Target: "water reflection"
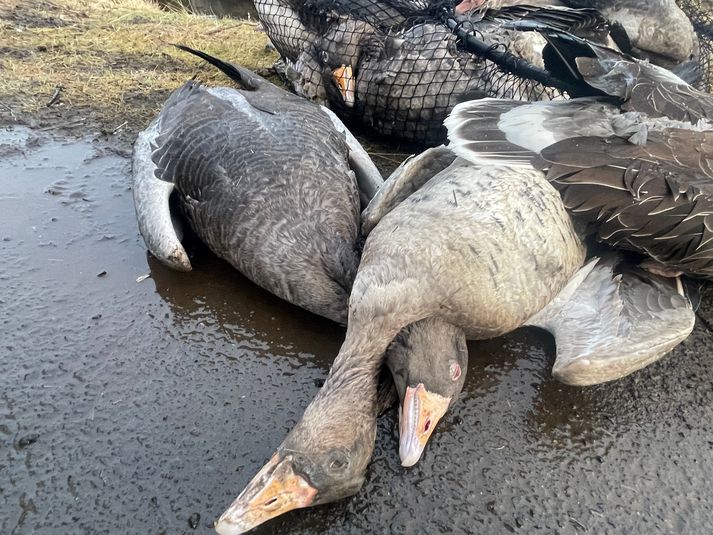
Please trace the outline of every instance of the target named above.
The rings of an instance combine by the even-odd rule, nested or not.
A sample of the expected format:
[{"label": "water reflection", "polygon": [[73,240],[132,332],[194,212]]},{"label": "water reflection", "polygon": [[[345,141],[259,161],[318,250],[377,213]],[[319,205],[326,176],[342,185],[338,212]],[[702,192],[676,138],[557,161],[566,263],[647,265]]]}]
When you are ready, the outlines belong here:
[{"label": "water reflection", "polygon": [[217,258],[205,247],[192,240],[186,244],[194,269],[189,273],[178,273],[167,268],[147,253],[150,272],[157,292],[171,308],[176,320],[190,325],[200,323],[212,325],[238,344],[251,343],[253,351],[263,345],[262,352],[273,356],[278,354],[297,358],[301,363],[306,359],[324,369],[328,369],[344,338],[344,329],[330,321],[305,311],[278,298],[249,281],[227,263]]}]

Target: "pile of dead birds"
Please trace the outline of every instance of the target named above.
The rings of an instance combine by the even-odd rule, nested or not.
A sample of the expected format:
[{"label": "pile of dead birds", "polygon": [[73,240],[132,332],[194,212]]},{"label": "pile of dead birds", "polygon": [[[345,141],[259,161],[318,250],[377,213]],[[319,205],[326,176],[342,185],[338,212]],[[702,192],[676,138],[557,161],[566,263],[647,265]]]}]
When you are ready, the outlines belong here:
[{"label": "pile of dead birds", "polygon": [[[488,339],[531,324],[551,331],[557,342],[553,376],[567,384],[586,385],[619,379],[661,358],[686,338],[694,327],[697,284],[713,277],[713,96],[689,85],[697,77],[695,36],[672,2],[647,3],[631,0],[621,21],[615,8],[627,1],[567,2],[587,5],[583,12],[562,7],[484,6],[482,0],[465,0],[451,8],[441,27],[390,33],[368,43],[349,41],[345,27],[377,27],[373,8],[391,9],[393,16],[430,7],[410,0],[356,0],[346,15],[335,1],[333,10],[316,11],[333,23],[311,27],[303,9],[312,3],[280,0],[280,11],[263,11],[265,1],[255,2],[264,24],[290,71],[299,95],[283,90],[244,68],[184,47],[221,69],[238,87],[205,87],[193,80],[176,90],[134,146],[133,191],[140,230],[151,253],[171,268],[188,272],[192,265],[173,224],[181,217],[213,251],[254,282],[287,301],[347,326],[346,337],[322,388],[277,451],[215,524],[219,534],[239,534],[287,511],[346,498],[360,490],[372,452],[381,400],[378,381],[384,364],[389,368],[399,400],[400,457],[404,466],[416,464],[436,424],[461,392],[467,368],[466,339]],[[489,94],[477,60],[450,60],[462,69],[450,86],[462,103],[448,102],[443,118],[449,142],[407,159],[386,181],[323,95],[338,97],[337,113],[360,101],[365,109],[393,98],[388,90],[374,101],[359,88],[377,84],[372,75],[408,63],[411,79],[433,80],[433,73],[413,53],[420,37],[438,34],[444,48],[457,52],[463,41],[463,16],[494,42],[510,42],[507,55],[497,47],[486,47],[487,61],[528,87],[551,87],[532,102],[527,92]],[[297,33],[281,41],[270,32],[295,20],[324,33],[318,43]],[[409,121],[418,123],[432,101],[421,99]],[[642,21],[657,21],[655,39],[650,43]],[[389,121],[374,107],[372,124],[378,130]],[[413,42],[409,53],[393,39]],[[325,90],[309,91],[307,80]]]}]

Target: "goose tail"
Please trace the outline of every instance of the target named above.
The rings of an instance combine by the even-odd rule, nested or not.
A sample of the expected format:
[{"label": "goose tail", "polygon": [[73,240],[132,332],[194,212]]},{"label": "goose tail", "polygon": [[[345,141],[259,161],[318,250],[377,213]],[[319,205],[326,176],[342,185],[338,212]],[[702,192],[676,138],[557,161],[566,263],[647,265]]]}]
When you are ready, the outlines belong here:
[{"label": "goose tail", "polygon": [[263,88],[266,83],[266,81],[251,71],[243,67],[229,63],[206,53],[184,45],[174,44],[175,47],[198,57],[204,60],[217,68],[235,82],[242,88],[246,90],[253,91]]},{"label": "goose tail", "polygon": [[525,147],[508,139],[507,133],[501,128],[500,121],[502,116],[526,106],[529,102],[513,100],[486,98],[457,104],[443,123],[448,130],[449,148],[457,155],[476,165],[490,165],[494,164],[515,166],[528,165],[535,154]]},{"label": "goose tail", "polygon": [[621,114],[616,106],[600,99],[590,98],[581,98],[576,100],[527,103],[520,101],[485,99],[463,103],[456,106],[446,121],[451,151],[477,165],[488,164],[498,164],[512,166],[530,165],[534,157],[550,146],[565,139],[587,136],[604,137],[617,136],[627,138],[636,143],[638,137],[645,138],[646,130],[641,114],[634,112]]}]

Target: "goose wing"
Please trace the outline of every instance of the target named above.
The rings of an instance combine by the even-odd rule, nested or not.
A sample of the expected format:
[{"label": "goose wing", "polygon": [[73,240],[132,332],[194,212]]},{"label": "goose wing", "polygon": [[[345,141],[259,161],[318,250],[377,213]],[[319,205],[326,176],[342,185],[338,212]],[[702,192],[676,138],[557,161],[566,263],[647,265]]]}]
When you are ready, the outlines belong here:
[{"label": "goose wing", "polygon": [[380,220],[396,206],[421,187],[433,177],[453,163],[456,157],[454,153],[444,146],[440,146],[426,150],[417,156],[411,156],[398,167],[383,184],[362,213],[362,223],[361,230],[363,235],[367,236]]},{"label": "goose wing", "polygon": [[383,177],[364,148],[343,123],[334,112],[325,107],[321,106],[321,109],[329,118],[337,132],[343,135],[348,148],[349,163],[352,170],[355,174],[360,193],[361,200],[364,205],[368,204],[384,183]]},{"label": "goose wing", "polygon": [[601,240],[615,247],[637,251],[671,267],[691,275],[709,278],[713,277],[713,170],[706,154],[713,155],[713,133],[674,130],[651,134],[645,146],[631,144],[622,139],[585,137],[563,140],[544,149],[535,165],[547,173],[547,178],[560,192],[567,210]]},{"label": "goose wing", "polygon": [[511,22],[508,26],[524,31],[528,30],[540,32],[549,44],[542,53],[547,70],[578,88],[572,96],[608,96],[618,98],[625,109],[645,112],[653,117],[664,117],[684,121],[696,122],[701,118],[713,118],[713,96],[693,88],[681,78],[667,69],[639,60],[610,48],[581,38],[539,22],[526,20]]},{"label": "goose wing", "polygon": [[[695,130],[693,125],[663,119],[649,120],[646,115],[633,112],[621,114],[615,105],[588,99],[578,99],[567,102],[533,103],[495,100],[465,103],[456,107],[446,123],[453,152],[477,164],[502,163],[527,167],[533,165],[547,173],[548,179],[560,192],[568,210],[602,240],[612,245],[646,254],[658,261],[690,274],[707,278],[713,275],[713,132]],[[668,124],[682,126],[668,129]]]},{"label": "goose wing", "polygon": [[[229,181],[225,169],[216,162],[212,155],[220,152],[220,147],[211,146],[217,141],[225,138],[223,115],[231,108],[229,102],[215,96],[207,91],[197,82],[189,81],[171,95],[159,115],[145,131],[140,134],[134,146],[132,187],[139,228],[149,251],[160,261],[171,268],[181,271],[191,271],[191,265],[173,221],[169,200],[177,185],[185,197],[198,203],[204,193],[203,188],[207,183]],[[243,107],[248,114],[252,112],[252,108],[243,100]],[[187,157],[188,153],[197,157]]]},{"label": "goose wing", "polygon": [[583,268],[557,298],[527,323],[551,331],[555,337],[557,352],[552,374],[559,380],[568,384],[579,385],[596,384],[621,378],[658,360],[684,340],[692,331],[695,321],[695,314],[688,298],[680,295],[670,279],[665,279],[631,266],[619,265],[615,271],[618,261],[614,256],[600,260],[595,259]]},{"label": "goose wing", "polygon": [[191,271],[192,267],[188,256],[182,244],[170,210],[169,199],[174,188],[174,184],[158,179],[155,174],[156,167],[152,159],[152,153],[159,131],[158,118],[147,129],[140,133],[134,145],[132,163],[132,192],[139,229],[148,249],[159,261],[177,271]]},{"label": "goose wing", "polygon": [[523,4],[519,5],[504,6],[496,9],[488,9],[483,15],[483,21],[504,22],[510,22],[522,20],[528,20],[542,23],[552,28],[573,33],[584,32],[588,34],[600,34],[604,36],[608,33],[609,25],[608,21],[597,9],[583,8],[579,9],[556,6],[540,6]]}]

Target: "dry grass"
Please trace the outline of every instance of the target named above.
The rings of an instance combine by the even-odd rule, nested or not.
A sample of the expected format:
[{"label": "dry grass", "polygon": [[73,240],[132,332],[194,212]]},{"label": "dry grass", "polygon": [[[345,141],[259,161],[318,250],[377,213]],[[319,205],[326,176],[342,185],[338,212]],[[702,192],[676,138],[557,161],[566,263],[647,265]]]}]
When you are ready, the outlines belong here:
[{"label": "dry grass", "polygon": [[82,112],[108,127],[126,122],[132,126],[145,124],[158,110],[169,92],[194,75],[209,83],[227,83],[224,77],[198,60],[171,47],[169,43],[181,43],[236,62],[254,70],[269,67],[276,58],[275,52],[266,51],[267,37],[251,22],[192,15],[184,11],[165,11],[150,0],[62,0],[16,1],[0,0],[0,118],[13,119],[19,115],[40,116],[47,111],[47,105],[59,85],[63,90],[51,109],[68,117]]}]

